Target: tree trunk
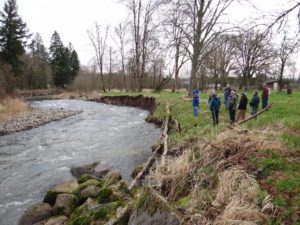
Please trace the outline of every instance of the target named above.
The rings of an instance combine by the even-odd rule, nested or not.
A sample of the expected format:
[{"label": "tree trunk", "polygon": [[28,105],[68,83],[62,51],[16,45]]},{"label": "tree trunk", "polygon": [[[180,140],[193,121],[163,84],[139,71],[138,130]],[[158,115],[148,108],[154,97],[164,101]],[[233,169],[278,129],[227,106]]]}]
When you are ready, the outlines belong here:
[{"label": "tree trunk", "polygon": [[279,77],[278,83],[279,87],[279,91],[281,92],[283,88],[283,76],[284,68],[285,66],[283,62],[281,65]]}]

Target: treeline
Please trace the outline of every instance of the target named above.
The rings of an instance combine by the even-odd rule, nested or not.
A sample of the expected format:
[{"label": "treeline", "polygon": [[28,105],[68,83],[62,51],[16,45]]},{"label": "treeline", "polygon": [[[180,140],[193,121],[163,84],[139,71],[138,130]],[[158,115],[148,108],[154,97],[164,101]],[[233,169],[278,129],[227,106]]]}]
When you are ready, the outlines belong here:
[{"label": "treeline", "polygon": [[46,48],[41,37],[38,33],[33,35],[29,31],[26,24],[18,14],[16,0],[8,0],[5,4],[3,9],[0,13],[0,91],[8,93],[12,93],[15,88],[26,89],[30,89],[47,88],[49,85],[63,88],[73,81],[80,68],[80,64],[78,56],[71,43],[67,46],[64,46],[59,35],[55,30],[52,36],[49,50]]},{"label": "treeline", "polygon": [[[197,87],[203,90],[212,85],[219,87],[225,86],[233,76],[240,89],[247,89],[251,86],[259,86],[268,79],[278,79],[282,89],[284,77],[293,81],[297,79],[296,63],[293,59],[299,48],[299,39],[298,34],[292,35],[289,28],[282,26],[273,33],[273,27],[285,19],[288,14],[295,9],[299,8],[298,4],[282,12],[272,23],[260,24],[253,20],[249,20],[240,27],[230,21],[228,15],[233,5],[244,1],[212,0],[122,0],[121,2],[128,11],[128,18],[114,28],[97,24],[87,32],[95,52],[94,65],[84,72],[92,76],[97,73],[99,77],[97,81],[104,92],[114,86],[121,86],[127,90],[140,91],[147,87],[159,90],[172,82],[172,88],[175,92],[181,84],[183,78],[188,78],[188,87],[190,91]],[[117,83],[111,80],[117,74],[119,78]]]}]

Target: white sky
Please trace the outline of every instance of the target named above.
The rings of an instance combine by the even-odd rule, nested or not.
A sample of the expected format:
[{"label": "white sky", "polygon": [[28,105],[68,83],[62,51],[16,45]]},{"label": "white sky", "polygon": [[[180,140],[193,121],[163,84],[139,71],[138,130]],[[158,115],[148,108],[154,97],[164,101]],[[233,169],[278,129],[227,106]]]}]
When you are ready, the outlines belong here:
[{"label": "white sky", "polygon": [[[81,64],[87,65],[93,56],[93,50],[88,39],[87,30],[93,28],[95,21],[104,27],[108,24],[112,26],[116,25],[122,20],[127,17],[125,8],[116,0],[17,0],[18,8],[18,12],[26,23],[31,33],[37,32],[41,34],[45,45],[48,47],[50,42],[50,38],[55,29],[59,33],[63,42],[66,46],[70,42],[72,43],[80,58]],[[282,6],[287,7],[291,0],[253,0],[253,1],[258,9],[266,11],[274,10],[282,8]],[[248,18],[254,15],[254,9],[249,5],[242,6],[234,6],[228,13],[229,18],[234,18],[239,20]],[[3,10],[3,7],[6,0],[0,0],[0,10]]]}]

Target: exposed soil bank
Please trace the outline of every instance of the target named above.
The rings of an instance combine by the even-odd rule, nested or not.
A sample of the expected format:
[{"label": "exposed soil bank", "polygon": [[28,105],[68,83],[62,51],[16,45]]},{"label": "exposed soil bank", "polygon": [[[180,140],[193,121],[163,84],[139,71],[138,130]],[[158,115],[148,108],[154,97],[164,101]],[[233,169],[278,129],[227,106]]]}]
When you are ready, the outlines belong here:
[{"label": "exposed soil bank", "polygon": [[22,114],[14,118],[0,123],[0,136],[31,129],[46,124],[50,122],[59,120],[72,116],[79,114],[82,111],[77,111],[55,110],[42,110],[44,111],[38,110],[36,110],[29,113]]},{"label": "exposed soil bank", "polygon": [[163,120],[152,116],[157,106],[157,105],[156,101],[154,97],[146,97],[142,95],[135,96],[131,96],[127,95],[125,96],[106,96],[95,98],[90,99],[90,101],[93,101],[108,104],[121,106],[125,106],[136,107],[146,110],[150,112],[150,114],[146,119],[147,122],[157,124],[155,125],[161,126],[163,122]]},{"label": "exposed soil bank", "polygon": [[105,96],[93,99],[90,100],[94,101],[107,104],[122,106],[138,107],[139,108],[147,110],[151,113],[153,113],[156,107],[155,97],[145,97],[142,95],[134,96],[130,96],[126,95],[128,96]]}]

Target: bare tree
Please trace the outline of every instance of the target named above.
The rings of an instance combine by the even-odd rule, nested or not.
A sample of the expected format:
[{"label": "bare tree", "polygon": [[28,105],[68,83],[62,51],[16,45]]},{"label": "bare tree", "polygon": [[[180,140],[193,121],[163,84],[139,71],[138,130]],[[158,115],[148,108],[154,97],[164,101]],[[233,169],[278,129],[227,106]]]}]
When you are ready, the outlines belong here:
[{"label": "bare tree", "polygon": [[134,75],[137,79],[137,83],[138,91],[143,91],[143,81],[145,73],[147,60],[149,55],[149,45],[153,37],[152,35],[157,28],[159,24],[154,23],[153,17],[155,13],[162,4],[165,4],[165,1],[157,0],[123,0],[122,2],[126,5],[129,10],[131,15],[130,24],[132,28],[133,40],[134,44],[133,45],[134,71]]},{"label": "bare tree", "polygon": [[106,26],[105,31],[101,30],[101,28],[99,24],[95,23],[95,30],[88,30],[88,35],[94,49],[95,54],[95,58],[100,71],[101,80],[102,84],[102,89],[105,93],[106,92],[106,88],[105,84],[103,71],[104,67],[104,56],[106,51],[107,45],[107,39],[109,28],[109,26]]},{"label": "bare tree", "polygon": [[108,62],[109,60],[108,73],[108,91],[112,90],[111,89],[112,83],[112,79],[113,71],[115,67],[114,61],[113,57],[114,59],[115,52],[111,46],[109,48],[109,58]]},{"label": "bare tree", "polygon": [[254,75],[259,76],[263,71],[267,70],[271,63],[274,56],[274,52],[270,44],[270,37],[271,37],[269,33],[262,33],[253,29],[248,30],[241,30],[235,41],[236,51],[237,49],[236,60],[238,65],[241,71],[242,77],[241,82],[239,88],[240,90],[244,86],[247,91],[250,80]]},{"label": "bare tree", "polygon": [[117,43],[119,50],[121,58],[121,74],[123,78],[123,81],[126,92],[128,92],[127,84],[126,80],[125,63],[125,41],[126,29],[126,25],[125,25],[121,23],[115,28],[115,33],[118,39],[118,43]]},{"label": "bare tree", "polygon": [[188,53],[189,57],[191,61],[191,67],[189,87],[189,93],[191,96],[193,90],[196,86],[196,76],[200,68],[206,53],[208,47],[218,35],[222,32],[220,24],[221,19],[225,12],[228,8],[235,0],[182,0],[182,9],[186,17],[186,21],[182,29],[185,35],[186,45],[186,49]]},{"label": "bare tree", "polygon": [[280,92],[283,88],[283,79],[285,70],[287,66],[290,62],[289,62],[291,57],[293,54],[294,53],[298,51],[299,45],[300,43],[298,38],[291,38],[287,37],[287,36],[286,32],[285,32],[281,42],[278,50],[277,51],[277,56],[279,60],[280,64],[278,80],[279,82],[279,90]]},{"label": "bare tree", "polygon": [[208,55],[206,64],[212,75],[215,83],[215,88],[216,90],[218,86],[220,83],[222,87],[226,86],[227,82],[227,78],[230,72],[236,68],[235,61],[235,53],[236,53],[232,35],[224,34],[222,34],[213,41],[211,46],[210,47],[210,54]]},{"label": "bare tree", "polygon": [[273,22],[268,26],[267,30],[271,29],[272,28],[276,25],[279,25],[279,29],[280,28],[284,25],[288,18],[288,16],[296,10],[298,10],[297,17],[298,21],[298,25],[300,29],[300,1],[296,0],[294,0],[290,2],[293,2],[294,4],[288,8],[283,10],[278,14]]},{"label": "bare tree", "polygon": [[174,85],[172,89],[172,93],[176,91],[178,87],[178,80],[180,71],[183,65],[187,62],[188,58],[187,57],[187,53],[184,47],[183,41],[184,39],[184,33],[182,28],[185,21],[186,16],[181,9],[182,5],[181,0],[172,0],[165,10],[166,11],[165,16],[164,25],[164,29],[167,41],[168,41],[167,48],[170,49],[171,59],[174,63],[173,71],[175,80]]}]

